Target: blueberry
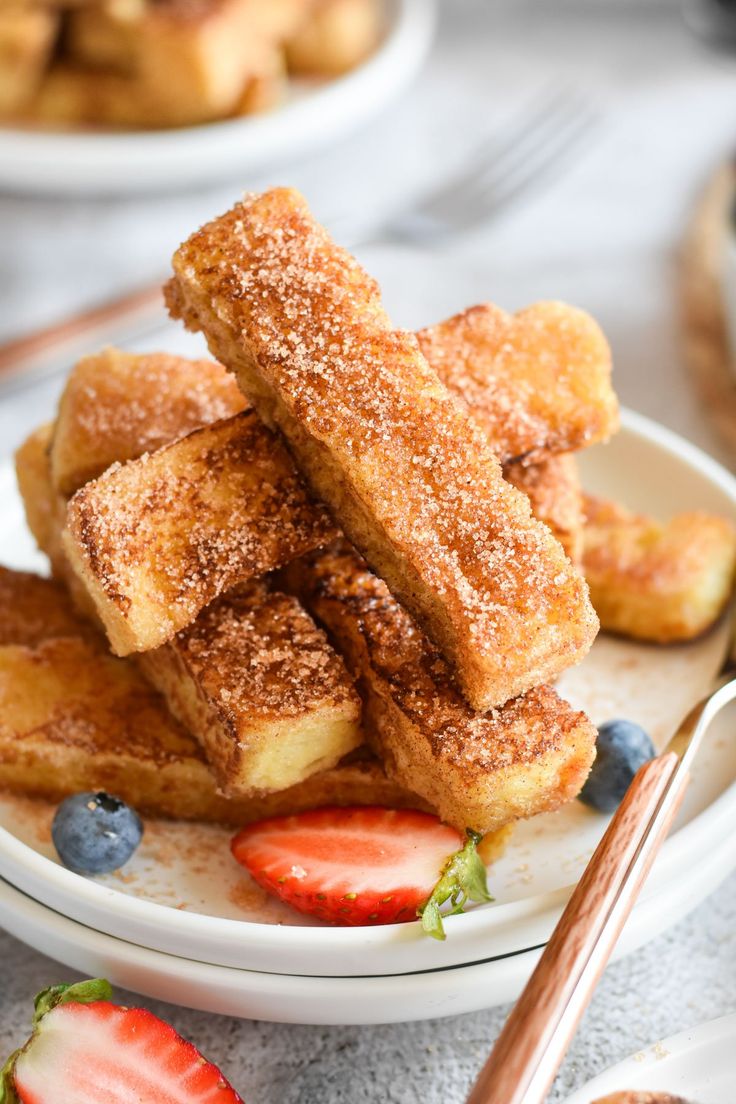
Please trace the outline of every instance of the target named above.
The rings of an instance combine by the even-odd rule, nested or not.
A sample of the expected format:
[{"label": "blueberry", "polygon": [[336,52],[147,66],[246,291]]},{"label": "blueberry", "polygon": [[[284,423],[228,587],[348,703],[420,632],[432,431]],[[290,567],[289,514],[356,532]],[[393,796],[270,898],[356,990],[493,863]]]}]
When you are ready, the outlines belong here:
[{"label": "blueberry", "polygon": [[121,867],[132,855],[140,844],[143,832],[143,825],[136,812],[119,799],[104,792],[84,792],[66,798],[58,807],[52,825],[52,838],[59,856],[64,865],[77,873],[96,874],[111,872]]},{"label": "blueberry", "polygon": [[656,750],[648,733],[633,721],[617,719],[605,723],[598,728],[597,755],[589,776],[580,794],[580,799],[597,810],[608,813],[615,811],[621,802],[637,770],[656,755]]}]

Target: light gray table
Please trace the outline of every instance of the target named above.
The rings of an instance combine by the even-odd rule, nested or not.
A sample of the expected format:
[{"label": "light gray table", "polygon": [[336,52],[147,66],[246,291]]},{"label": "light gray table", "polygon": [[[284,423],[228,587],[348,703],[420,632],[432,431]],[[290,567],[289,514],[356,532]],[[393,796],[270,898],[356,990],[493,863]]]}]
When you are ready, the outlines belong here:
[{"label": "light gray table", "polygon": [[[684,31],[675,0],[635,4],[620,0],[515,0],[444,0],[441,33],[429,66],[411,94],[380,121],[319,159],[298,163],[278,178],[301,187],[328,221],[351,209],[388,211],[398,197],[412,194],[550,80],[576,82],[600,102],[605,120],[590,147],[569,172],[499,222],[453,248],[445,277],[435,258],[425,282],[407,289],[401,274],[387,273],[387,298],[402,322],[418,325],[455,306],[456,272],[463,271],[463,288],[513,307],[540,297],[568,298],[597,315],[613,343],[617,388],[627,404],[655,416],[726,460],[691,392],[681,359],[674,291],[676,249],[687,212],[708,169],[732,149],[736,61],[709,52]],[[164,1006],[158,1009],[220,1065],[251,1104],[331,1104],[382,1101],[460,1104],[505,1016],[505,1009],[423,1024],[372,1028],[304,1028],[229,1020]],[[252,178],[210,193],[132,201],[77,204],[0,196],[0,337],[61,316],[68,310],[148,279],[165,268],[170,251],[194,224],[222,208],[243,188],[271,182]],[[613,1061],[685,1027],[736,1008],[736,878],[732,878],[685,921],[645,948],[608,970],[574,1044],[552,1099],[556,1101]],[[6,936],[0,936],[3,985],[0,991],[0,1057],[22,1041],[35,992],[67,971]],[[59,379],[0,401],[0,454],[6,455],[31,427],[53,410]]]}]

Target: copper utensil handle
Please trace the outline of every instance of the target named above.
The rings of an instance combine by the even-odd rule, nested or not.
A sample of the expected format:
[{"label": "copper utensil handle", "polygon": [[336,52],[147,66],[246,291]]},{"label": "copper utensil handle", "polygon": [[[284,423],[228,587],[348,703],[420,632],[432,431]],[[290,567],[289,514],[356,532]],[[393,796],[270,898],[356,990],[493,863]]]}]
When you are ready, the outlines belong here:
[{"label": "copper utensil handle", "polygon": [[579,1022],[682,800],[690,775],[677,769],[681,760],[671,751],[641,766],[579,882],[532,975],[498,1039],[467,1100],[467,1104],[542,1104]]},{"label": "copper utensil handle", "polygon": [[139,289],[124,296],[89,309],[43,329],[0,345],[0,383],[19,379],[26,374],[31,374],[50,354],[59,357],[72,346],[82,346],[87,342],[109,340],[109,331],[117,326],[151,323],[160,315],[161,324],[165,322],[161,284],[157,283]]}]

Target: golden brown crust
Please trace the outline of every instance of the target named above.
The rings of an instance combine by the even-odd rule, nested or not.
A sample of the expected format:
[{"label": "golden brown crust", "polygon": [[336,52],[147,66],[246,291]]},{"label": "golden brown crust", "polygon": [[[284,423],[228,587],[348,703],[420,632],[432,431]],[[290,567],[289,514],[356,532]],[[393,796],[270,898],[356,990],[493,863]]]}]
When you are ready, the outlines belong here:
[{"label": "golden brown crust", "polygon": [[281,189],[249,198],[192,236],[174,255],[175,276],[168,291],[172,313],[183,316],[190,327],[204,331],[214,356],[234,372],[265,422],[281,430],[296,461],[316,495],[329,504],[335,518],[398,597],[415,614],[452,663],[467,699],[480,709],[494,706],[559,673],[585,655],[598,629],[584,583],[544,526],[531,518],[528,501],[506,483],[484,435],[466,417],[426,363],[413,335],[391,330],[375,284],[312,218],[303,199],[294,191]]},{"label": "golden brown crust", "polygon": [[87,625],[74,608],[66,592],[59,583],[30,573],[16,571],[0,566],[0,645],[15,644],[32,648],[41,642],[61,637],[85,635],[89,632]]},{"label": "golden brown crust", "polygon": [[200,430],[156,452],[108,470],[104,475],[80,489],[70,501],[63,544],[70,562],[92,596],[115,653],[124,654],[156,648],[192,622],[202,608],[237,583],[275,569],[292,558],[323,543],[335,532],[327,515],[308,498],[283,447],[250,411]]},{"label": "golden brown crust", "polygon": [[232,795],[282,790],[334,765],[363,742],[360,701],[343,663],[298,601],[257,581],[245,585],[209,605],[190,626],[162,648],[139,657],[143,671],[165,697],[172,712],[199,738],[222,792]]},{"label": "golden brown crust", "polygon": [[59,27],[59,14],[40,6],[23,6],[15,3],[0,7],[0,117],[13,115],[23,111],[32,100],[52,52]]},{"label": "golden brown crust", "polygon": [[48,557],[53,575],[64,583],[76,608],[86,619],[98,622],[95,606],[85,586],[72,569],[62,545],[61,534],[66,521],[67,500],[56,492],[51,481],[49,452],[53,431],[53,424],[46,424],[33,432],[15,453],[16,476],[26,515],[27,522],[39,548]]},{"label": "golden brown crust", "polygon": [[28,526],[39,548],[51,557],[53,542],[59,531],[65,514],[66,504],[54,490],[50,480],[49,453],[53,432],[53,423],[45,423],[33,431],[15,452],[15,470],[20,493],[23,500]]},{"label": "golden brown crust", "polygon": [[61,397],[51,445],[51,469],[55,489],[62,494],[71,495],[85,483],[101,475],[111,464],[139,457],[208,424],[230,417],[246,409],[247,403],[232,377],[221,366],[207,360],[193,360],[164,353],[133,354],[110,347],[77,362],[70,374]]},{"label": "golden brown crust", "polygon": [[345,543],[297,561],[282,572],[284,584],[301,598],[345,657],[363,695],[369,737],[392,778],[410,785],[438,810],[442,818],[458,827],[489,831],[520,818],[558,807],[578,794],[594,756],[596,731],[586,717],[562,701],[550,687],[539,687],[489,713],[475,713],[456,691],[446,663],[385,587]]},{"label": "golden brown crust", "polygon": [[604,629],[647,641],[666,643],[692,639],[707,630],[720,616],[731,596],[736,568],[736,529],[730,521],[704,512],[681,513],[663,524],[648,516],[633,514],[616,503],[586,495],[583,568],[590,586],[592,599]]},{"label": "golden brown crust", "polygon": [[552,453],[574,451],[610,437],[618,429],[618,404],[611,386],[611,354],[605,338],[595,321],[583,311],[560,302],[540,302],[511,315],[491,303],[475,306],[439,324],[418,332],[419,345],[445,385],[456,394],[494,443],[494,449],[503,463],[523,458],[538,459]]},{"label": "golden brown crust", "polygon": [[382,804],[391,807],[427,808],[426,803],[387,778],[380,765],[372,758],[355,757],[278,794],[232,799],[221,796],[198,743],[169,715],[161,698],[146,682],[133,663],[110,656],[104,638],[77,620],[59,584],[36,576],[0,568],[0,789],[57,802],[74,792],[101,789],[117,794],[142,813],[154,816],[240,825],[269,816],[288,814],[327,804]]},{"label": "golden brown crust", "polygon": [[533,515],[545,523],[560,542],[574,564],[580,564],[583,550],[583,498],[576,458],[570,454],[560,454],[535,463],[513,463],[504,466],[504,478],[529,497]]},{"label": "golden brown crust", "polygon": [[344,74],[362,62],[375,48],[380,38],[383,24],[383,12],[375,0],[317,0],[309,17],[285,45],[290,71],[310,76],[334,77]]}]

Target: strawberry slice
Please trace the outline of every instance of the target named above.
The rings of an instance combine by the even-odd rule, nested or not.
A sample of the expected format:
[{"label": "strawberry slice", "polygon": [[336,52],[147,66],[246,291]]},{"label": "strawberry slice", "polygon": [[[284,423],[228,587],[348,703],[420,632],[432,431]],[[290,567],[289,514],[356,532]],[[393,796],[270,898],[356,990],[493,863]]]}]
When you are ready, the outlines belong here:
[{"label": "strawberry slice", "polygon": [[37,996],[33,1035],[23,1048],[13,1054],[0,1075],[0,1104],[194,1104],[244,1104],[216,1067],[204,1059],[193,1045],[180,1037],[172,1027],[145,1009],[121,1007],[110,1002],[111,989],[108,982],[98,979],[69,986],[59,985]]},{"label": "strawberry slice", "polygon": [[327,807],[296,815],[268,819],[248,826],[235,836],[230,847],[234,855],[260,885],[296,909],[333,925],[348,926],[388,924],[413,920],[425,909],[425,930],[439,938],[444,938],[439,906],[450,899],[454,911],[461,911],[465,899],[489,900],[485,880],[485,869],[474,848],[481,837],[469,832],[466,844],[457,830],[441,823],[437,817],[423,812],[370,806],[353,808]]}]

